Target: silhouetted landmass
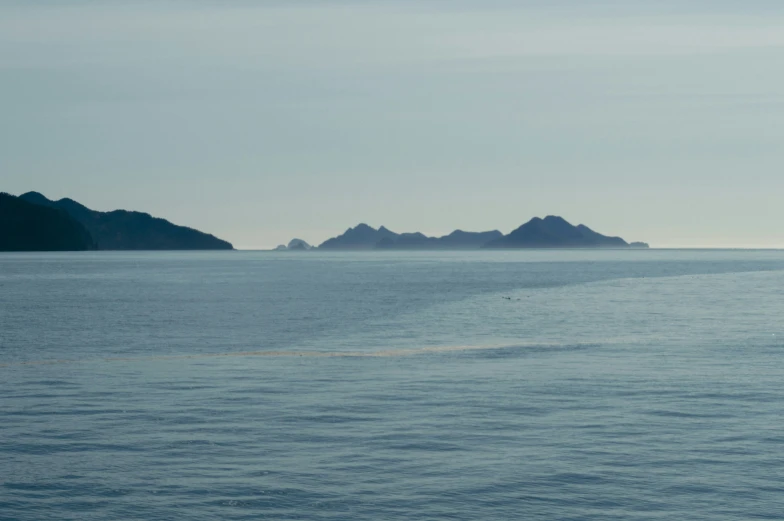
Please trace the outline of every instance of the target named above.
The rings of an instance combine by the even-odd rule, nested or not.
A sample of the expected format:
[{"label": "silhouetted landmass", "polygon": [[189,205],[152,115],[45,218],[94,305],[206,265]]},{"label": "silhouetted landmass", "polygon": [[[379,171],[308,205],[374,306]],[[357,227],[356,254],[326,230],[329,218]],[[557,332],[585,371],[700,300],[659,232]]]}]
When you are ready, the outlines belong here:
[{"label": "silhouetted landmass", "polygon": [[527,222],[507,235],[489,242],[482,247],[487,248],[497,249],[506,248],[626,248],[630,246],[627,242],[618,237],[609,237],[598,233],[583,225],[574,226],[561,217],[555,216],[548,216],[543,219],[536,217]]},{"label": "silhouetted landmass", "polygon": [[340,236],[329,239],[317,248],[327,250],[367,250],[374,249],[377,244],[381,241],[388,238],[393,240],[397,238],[398,234],[394,233],[382,226],[380,229],[375,229],[363,223],[362,223],[353,228],[350,228]]},{"label": "silhouetted landmass", "polygon": [[466,249],[477,249],[489,241],[502,237],[502,233],[498,231],[480,232],[468,232],[457,230],[446,236],[440,237],[429,237],[419,232],[398,234],[389,230],[383,226],[377,230],[363,223],[353,228],[348,229],[343,235],[327,240],[317,248],[327,250],[362,250],[383,249],[410,250],[421,249],[425,250]]},{"label": "silhouetted landmass", "polygon": [[438,239],[441,246],[448,248],[452,247],[459,248],[479,248],[490,241],[495,240],[503,236],[501,232],[497,230],[482,232],[467,232],[460,230],[456,230],[448,235]]},{"label": "silhouetted landmass", "polygon": [[20,198],[0,192],[0,251],[81,251],[94,249],[95,245],[91,236],[84,226],[63,210],[31,203]]},{"label": "silhouetted landmass", "polygon": [[386,238],[379,242],[375,247],[377,249],[400,249],[455,250],[478,249],[488,242],[503,236],[501,232],[497,231],[479,232],[466,232],[461,230],[457,230],[446,236],[438,237],[428,237],[420,233],[408,233],[400,234],[396,239]]},{"label": "silhouetted landmass", "polygon": [[312,246],[305,241],[300,239],[295,238],[290,241],[287,247],[287,250],[292,251],[306,251],[312,249]]},{"label": "silhouetted landmass", "polygon": [[71,199],[63,199],[53,202],[38,192],[28,192],[19,198],[34,204],[63,210],[85,227],[92,237],[98,249],[103,250],[229,250],[234,248],[230,243],[191,228],[175,225],[164,219],[154,217],[146,213],[122,210],[107,212],[94,211]]},{"label": "silhouetted landmass", "polygon": [[305,241],[300,239],[295,238],[290,241],[287,245],[280,245],[275,248],[274,251],[308,251],[314,248]]},{"label": "silhouetted landmass", "polygon": [[326,241],[318,247],[325,250],[440,250],[526,248],[647,248],[648,244],[639,242],[630,244],[618,237],[611,237],[600,234],[583,225],[573,226],[561,217],[549,216],[543,219],[535,217],[506,236],[499,231],[477,232],[466,232],[459,229],[444,237],[429,237],[419,232],[397,234],[384,227],[375,229],[364,223],[349,229],[343,234]]}]

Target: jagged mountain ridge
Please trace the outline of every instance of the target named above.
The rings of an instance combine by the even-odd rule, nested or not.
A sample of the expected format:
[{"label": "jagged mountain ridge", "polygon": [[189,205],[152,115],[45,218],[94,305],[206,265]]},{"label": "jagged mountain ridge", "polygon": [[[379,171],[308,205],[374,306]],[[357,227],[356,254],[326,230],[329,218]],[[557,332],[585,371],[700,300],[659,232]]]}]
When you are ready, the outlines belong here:
[{"label": "jagged mountain ridge", "polygon": [[649,247],[644,243],[628,243],[620,237],[605,236],[582,224],[574,226],[561,217],[552,215],[544,218],[535,217],[505,236],[500,231],[478,232],[466,232],[458,229],[448,235],[440,237],[429,237],[419,232],[398,234],[382,226],[376,229],[364,223],[348,229],[341,235],[329,239],[320,245],[317,249],[330,250],[397,250],[478,249],[567,248],[610,248]]},{"label": "jagged mountain ridge", "polygon": [[477,249],[483,244],[502,235],[500,231],[480,232],[466,232],[457,230],[449,235],[441,237],[429,237],[419,232],[398,234],[382,226],[378,229],[373,228],[366,224],[362,223],[349,229],[340,236],[329,239],[321,244],[317,249],[330,250],[417,249]]}]

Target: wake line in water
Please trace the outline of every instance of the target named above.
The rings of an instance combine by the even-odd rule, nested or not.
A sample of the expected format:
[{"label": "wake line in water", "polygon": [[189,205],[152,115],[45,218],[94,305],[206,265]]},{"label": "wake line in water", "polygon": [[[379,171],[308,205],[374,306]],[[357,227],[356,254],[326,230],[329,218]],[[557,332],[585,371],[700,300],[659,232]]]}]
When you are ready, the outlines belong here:
[{"label": "wake line in water", "polygon": [[77,363],[102,362],[135,362],[181,360],[233,357],[277,357],[354,358],[404,357],[427,354],[471,351],[538,348],[544,350],[575,350],[596,347],[604,343],[615,343],[619,341],[605,340],[601,342],[571,343],[541,342],[519,342],[512,344],[492,344],[437,346],[418,348],[396,349],[390,349],[367,352],[343,351],[330,352],[326,351],[254,351],[176,355],[166,355],[143,357],[108,357],[97,359],[74,360],[60,359],[42,360],[0,364],[0,368],[23,366],[73,364]]}]

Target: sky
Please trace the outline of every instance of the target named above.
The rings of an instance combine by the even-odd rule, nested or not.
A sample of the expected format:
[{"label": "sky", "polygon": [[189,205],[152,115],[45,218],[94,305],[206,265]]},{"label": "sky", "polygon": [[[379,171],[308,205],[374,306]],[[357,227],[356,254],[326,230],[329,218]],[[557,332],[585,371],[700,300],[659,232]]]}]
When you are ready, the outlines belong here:
[{"label": "sky", "polygon": [[779,0],[597,0],[360,0],[213,0],[98,1],[0,0],[0,191],[18,194],[35,189],[51,198],[71,197],[98,211],[120,208],[144,211],[215,234],[241,248],[270,248],[296,237],[316,244],[361,222],[398,231],[443,235],[455,229],[510,231],[534,216],[558,215],[606,234],[646,241],[657,247],[784,247],[784,3]]}]

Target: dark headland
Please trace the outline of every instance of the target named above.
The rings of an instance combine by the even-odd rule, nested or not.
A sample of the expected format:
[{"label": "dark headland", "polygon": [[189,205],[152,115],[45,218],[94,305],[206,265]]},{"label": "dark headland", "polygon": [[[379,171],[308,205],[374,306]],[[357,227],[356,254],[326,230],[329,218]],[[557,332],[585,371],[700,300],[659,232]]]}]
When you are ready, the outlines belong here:
[{"label": "dark headland", "polygon": [[[55,227],[53,216],[46,224],[33,225],[27,224],[24,228],[30,246],[23,247],[29,250],[34,245],[39,245],[34,250],[82,250],[87,249],[110,250],[230,250],[234,247],[228,242],[206,233],[188,227],[175,225],[164,219],[154,217],[146,213],[122,210],[103,212],[92,210],[69,198],[53,201],[36,192],[29,192],[18,197],[6,195],[1,202],[5,221],[0,230],[0,241],[11,241],[11,230],[5,222],[17,222],[25,216],[34,214],[58,216],[62,223],[75,222],[87,235],[83,242],[62,239],[62,243],[52,242],[52,236],[72,237],[75,233],[65,234],[61,231],[66,224]],[[9,248],[0,247],[7,252]],[[26,217],[29,224],[31,218]]]},{"label": "dark headland", "polygon": [[347,230],[341,235],[327,240],[318,246],[319,250],[351,251],[362,250],[463,250],[496,249],[583,248],[648,248],[648,244],[641,242],[628,243],[622,238],[602,235],[582,224],[575,226],[559,216],[548,216],[542,219],[537,216],[505,236],[498,230],[482,232],[468,232],[457,230],[448,235],[440,237],[429,237],[419,232],[398,234],[382,226],[378,230],[363,223]]},{"label": "dark headland", "polygon": [[64,210],[30,203],[17,197],[4,193],[0,193],[0,251],[81,251],[95,249],[94,241],[84,226]]}]

